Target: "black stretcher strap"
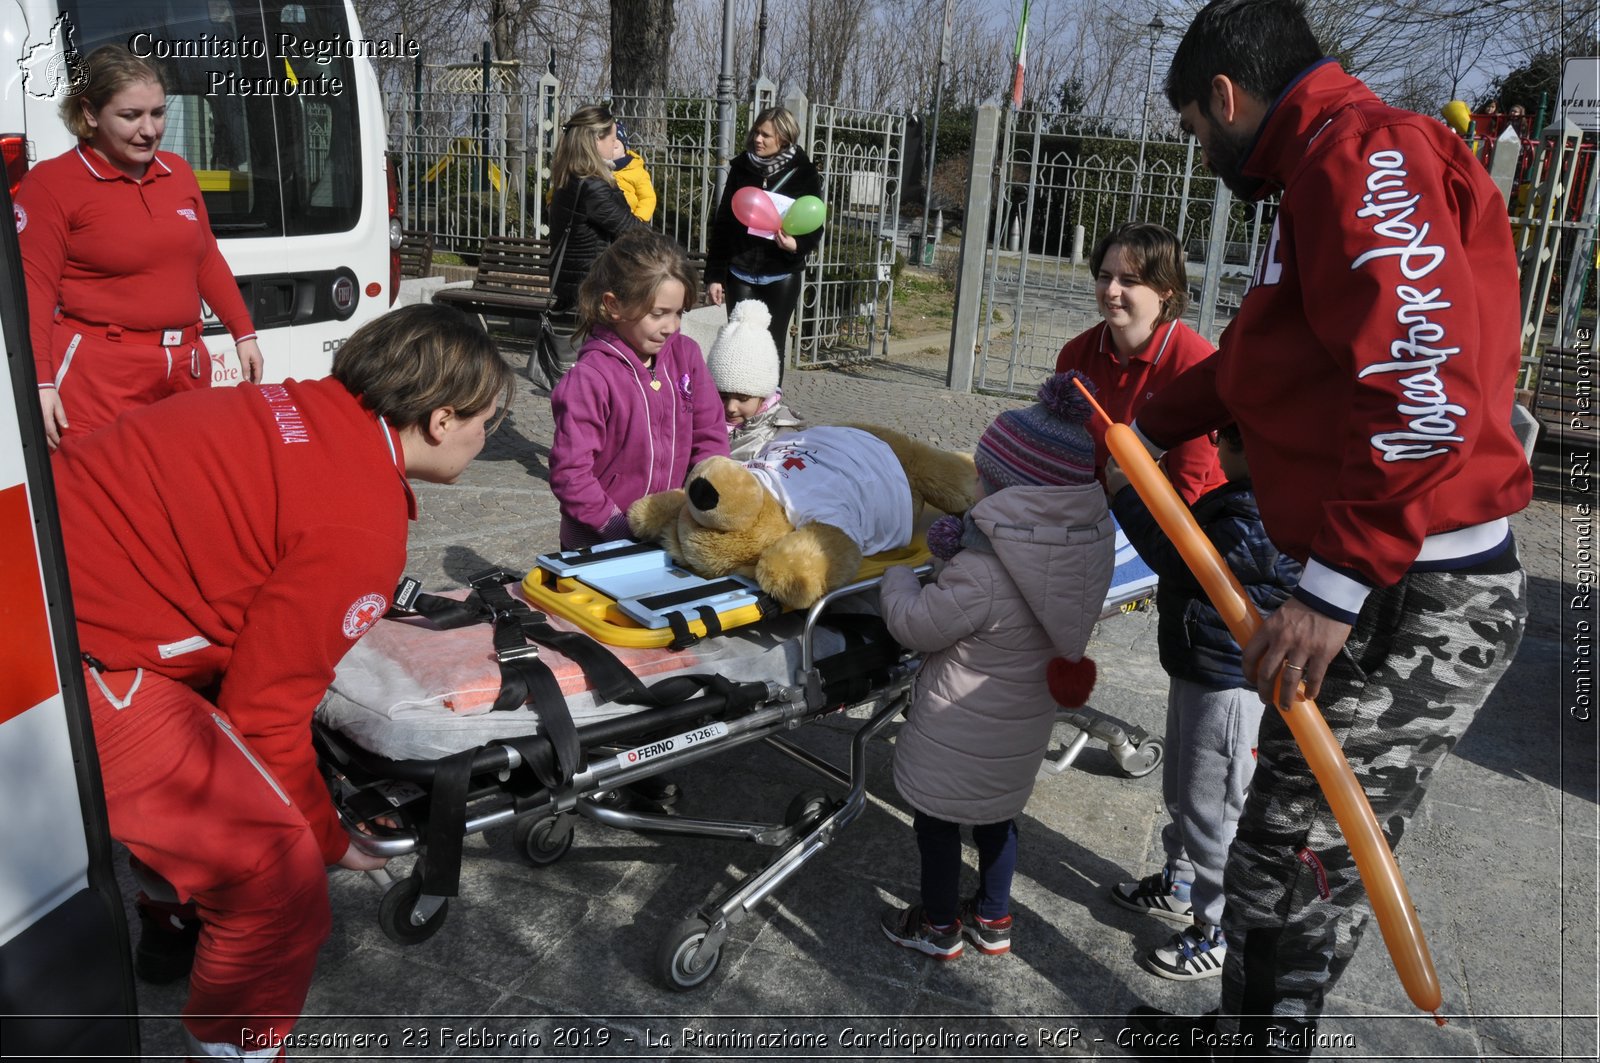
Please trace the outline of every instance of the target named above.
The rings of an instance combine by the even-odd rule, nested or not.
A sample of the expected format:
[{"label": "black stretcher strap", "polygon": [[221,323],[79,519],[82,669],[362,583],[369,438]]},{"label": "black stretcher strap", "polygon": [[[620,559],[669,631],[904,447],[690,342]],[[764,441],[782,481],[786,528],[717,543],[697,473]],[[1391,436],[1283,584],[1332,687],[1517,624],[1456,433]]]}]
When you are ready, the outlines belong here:
[{"label": "black stretcher strap", "polygon": [[558,555],[561,560],[575,567],[579,567],[612,559],[652,552],[657,552],[662,549],[658,544],[650,542],[638,542],[628,546],[601,550],[598,545],[579,548],[569,551],[565,551]]},{"label": "black stretcher strap", "polygon": [[434,896],[451,897],[458,895],[462,851],[464,842],[466,810],[474,750],[469,749],[449,756],[438,763],[431,789],[427,824],[423,833],[424,853],[415,872],[420,876],[423,893]]}]

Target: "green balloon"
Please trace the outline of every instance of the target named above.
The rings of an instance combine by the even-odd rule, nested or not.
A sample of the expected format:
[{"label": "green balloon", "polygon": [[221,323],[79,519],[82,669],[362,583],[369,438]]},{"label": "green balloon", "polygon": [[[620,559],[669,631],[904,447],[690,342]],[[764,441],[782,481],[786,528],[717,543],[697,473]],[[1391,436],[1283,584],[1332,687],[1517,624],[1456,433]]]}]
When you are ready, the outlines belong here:
[{"label": "green balloon", "polygon": [[782,220],[782,230],[790,236],[801,236],[814,232],[825,223],[827,211],[826,206],[819,197],[809,195],[797,198],[786,212]]}]

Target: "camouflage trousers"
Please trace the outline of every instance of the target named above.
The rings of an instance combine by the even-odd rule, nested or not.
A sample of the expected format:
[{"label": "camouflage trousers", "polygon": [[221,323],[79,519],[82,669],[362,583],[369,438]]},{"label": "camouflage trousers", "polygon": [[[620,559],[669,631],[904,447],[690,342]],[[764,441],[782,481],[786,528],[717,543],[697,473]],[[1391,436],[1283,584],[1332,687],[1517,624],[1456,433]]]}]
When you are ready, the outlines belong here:
[{"label": "camouflage trousers", "polygon": [[[1317,702],[1364,790],[1388,842],[1396,850],[1434,772],[1460,738],[1512,661],[1526,623],[1525,574],[1512,563],[1513,571],[1493,574],[1415,573],[1369,596],[1341,655],[1330,666]],[[1354,953],[1372,913],[1352,855],[1319,787],[1280,713],[1270,708],[1263,715],[1255,776],[1226,865],[1223,927],[1229,944],[1223,975],[1220,1032],[1237,1033],[1240,1015],[1271,1016],[1294,1024],[1314,1022]]]}]

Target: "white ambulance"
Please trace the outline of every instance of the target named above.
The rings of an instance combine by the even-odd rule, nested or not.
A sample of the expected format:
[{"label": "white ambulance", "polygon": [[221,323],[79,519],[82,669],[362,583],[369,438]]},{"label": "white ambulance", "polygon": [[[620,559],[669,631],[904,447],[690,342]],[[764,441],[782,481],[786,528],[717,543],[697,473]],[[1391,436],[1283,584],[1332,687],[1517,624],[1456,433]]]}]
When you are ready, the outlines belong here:
[{"label": "white ambulance", "polygon": [[[358,326],[388,310],[398,291],[400,230],[393,177],[386,156],[386,126],[373,57],[407,58],[416,42],[365,39],[349,0],[0,0],[0,151],[13,192],[30,164],[59,155],[75,143],[58,116],[58,102],[70,84],[71,53],[82,56],[107,43],[120,43],[160,64],[167,76],[169,112],[162,148],[185,157],[199,180],[214,229],[258,330],[267,381],[325,376],[335,350]],[[206,333],[215,384],[236,383],[240,373],[228,334],[208,312]]]}]

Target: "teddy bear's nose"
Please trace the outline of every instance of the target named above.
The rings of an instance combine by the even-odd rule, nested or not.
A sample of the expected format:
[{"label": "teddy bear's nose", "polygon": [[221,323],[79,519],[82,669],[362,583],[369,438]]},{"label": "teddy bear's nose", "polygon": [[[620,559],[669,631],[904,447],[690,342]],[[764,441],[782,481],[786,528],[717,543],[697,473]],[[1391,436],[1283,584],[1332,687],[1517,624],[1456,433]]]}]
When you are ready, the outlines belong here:
[{"label": "teddy bear's nose", "polygon": [[712,510],[718,505],[719,497],[717,490],[706,477],[697,477],[687,486],[687,493],[689,500],[694,507],[702,512]]}]

